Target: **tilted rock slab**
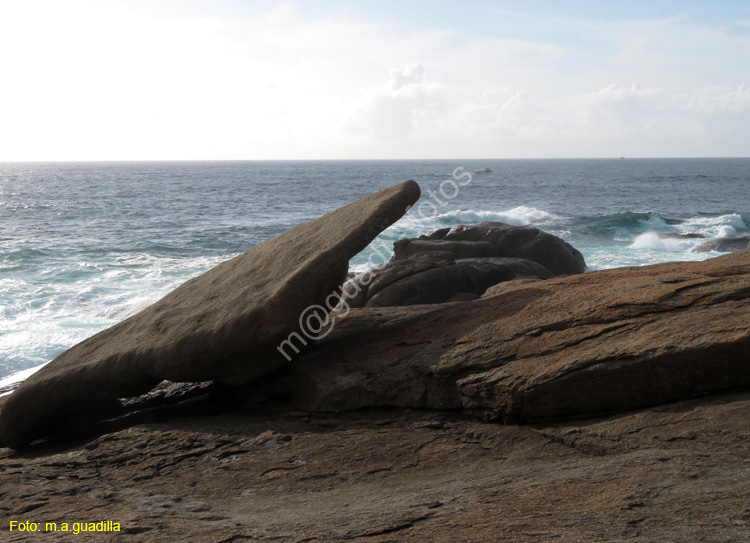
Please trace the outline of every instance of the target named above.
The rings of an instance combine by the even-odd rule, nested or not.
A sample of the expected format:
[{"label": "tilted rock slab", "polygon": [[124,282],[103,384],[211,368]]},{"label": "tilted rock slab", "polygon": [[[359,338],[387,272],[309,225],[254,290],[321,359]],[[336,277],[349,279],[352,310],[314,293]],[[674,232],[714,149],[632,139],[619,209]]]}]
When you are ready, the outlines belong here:
[{"label": "tilted rock slab", "polygon": [[350,258],[360,252],[383,230],[400,218],[419,197],[420,189],[414,181],[408,181],[366,197],[271,239],[187,282],[145,310],[69,349],[24,382],[11,396],[0,413],[0,438],[7,446],[18,448],[77,421],[105,416],[107,407],[120,398],[141,394],[165,379],[172,381],[199,381],[216,380],[230,384],[246,383],[288,362],[276,347],[292,333],[299,332],[301,313],[313,304],[324,306],[325,299],[345,280]]},{"label": "tilted rock slab", "polygon": [[460,225],[450,228],[439,229],[417,238],[399,240],[394,243],[394,254],[392,261],[408,258],[419,253],[439,253],[448,254],[454,259],[498,257],[519,258],[537,262],[556,275],[583,273],[586,267],[582,254],[568,243],[558,237],[530,226],[515,226],[498,222],[486,222],[475,225]]},{"label": "tilted rock slab", "polygon": [[541,281],[504,284],[499,294],[468,302],[423,306],[351,309],[347,316],[338,318],[333,332],[312,351],[292,362],[284,384],[299,408],[329,412],[378,405],[424,408],[466,408],[485,418],[514,422],[567,418],[616,412],[734,388],[750,386],[750,250],[696,263],[675,263],[600,271]]}]

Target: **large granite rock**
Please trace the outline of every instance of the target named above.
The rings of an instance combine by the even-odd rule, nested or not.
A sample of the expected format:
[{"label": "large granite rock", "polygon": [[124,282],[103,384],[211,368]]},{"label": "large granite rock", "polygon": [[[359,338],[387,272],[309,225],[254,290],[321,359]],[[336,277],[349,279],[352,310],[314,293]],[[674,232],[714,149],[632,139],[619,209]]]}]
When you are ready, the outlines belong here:
[{"label": "large granite rock", "polygon": [[533,227],[525,226],[514,226],[497,222],[487,222],[474,225],[461,225],[450,228],[443,228],[417,238],[400,240],[394,243],[394,260],[404,259],[419,253],[435,252],[448,254],[455,259],[498,257],[520,258],[537,262],[557,275],[582,273],[586,267],[584,259],[580,252],[562,239]]},{"label": "large granite rock", "polygon": [[600,271],[537,282],[505,283],[498,294],[465,304],[351,309],[322,344],[290,365],[284,384],[296,405],[308,410],[337,411],[379,405],[407,407],[468,409],[483,417],[511,422],[557,419],[617,412],[750,385],[750,250],[701,262],[668,264]]},{"label": "large granite rock", "polygon": [[531,276],[546,279],[554,276],[551,272],[536,262],[515,258],[477,258],[454,261],[447,253],[425,252],[404,259],[391,261],[383,267],[365,272],[347,282],[344,287],[345,292],[351,293],[351,299],[346,300],[349,307],[378,307],[429,304],[474,299],[482,295],[491,286],[520,277]]},{"label": "large granite rock", "polygon": [[215,380],[232,384],[245,383],[279,367],[288,360],[276,349],[290,334],[299,333],[302,311],[313,305],[325,306],[325,299],[345,280],[349,260],[368,245],[376,235],[401,217],[421,194],[416,182],[408,181],[364,198],[271,239],[187,282],[145,310],[69,349],[23,383],[12,395],[0,413],[0,439],[8,446],[17,448],[51,432],[65,432],[69,425],[85,426],[88,420],[104,417],[120,398],[144,393],[163,379],[175,381],[198,381]]}]

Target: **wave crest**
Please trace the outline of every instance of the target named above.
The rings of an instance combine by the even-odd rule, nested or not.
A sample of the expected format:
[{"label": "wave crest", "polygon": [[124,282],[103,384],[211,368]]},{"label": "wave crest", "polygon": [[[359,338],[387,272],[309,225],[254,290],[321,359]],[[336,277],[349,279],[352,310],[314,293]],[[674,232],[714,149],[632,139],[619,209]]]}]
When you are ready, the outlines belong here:
[{"label": "wave crest", "polygon": [[658,232],[647,232],[636,237],[629,248],[648,250],[669,253],[684,253],[688,252],[698,243],[705,241],[703,238],[669,238],[660,236]]},{"label": "wave crest", "polygon": [[491,211],[460,210],[443,213],[437,216],[436,220],[450,224],[474,224],[484,222],[501,222],[518,226],[524,226],[541,223],[555,219],[558,217],[543,210],[533,207],[523,206],[519,206],[510,210],[497,212]]}]

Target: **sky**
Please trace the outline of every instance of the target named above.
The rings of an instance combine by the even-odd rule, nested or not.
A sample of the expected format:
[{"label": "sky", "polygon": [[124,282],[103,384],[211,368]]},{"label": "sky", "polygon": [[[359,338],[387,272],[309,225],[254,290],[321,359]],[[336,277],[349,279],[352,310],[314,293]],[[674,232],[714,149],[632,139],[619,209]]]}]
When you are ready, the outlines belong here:
[{"label": "sky", "polygon": [[745,1],[614,1],[554,0],[433,2],[394,1],[88,0],[0,0],[0,161],[381,159],[660,157],[750,156],[750,3]]}]

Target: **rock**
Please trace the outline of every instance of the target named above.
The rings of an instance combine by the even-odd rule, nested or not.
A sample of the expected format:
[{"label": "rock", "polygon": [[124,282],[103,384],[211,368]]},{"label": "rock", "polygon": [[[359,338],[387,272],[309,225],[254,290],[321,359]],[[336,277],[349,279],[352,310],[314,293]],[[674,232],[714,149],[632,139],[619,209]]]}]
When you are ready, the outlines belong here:
[{"label": "rock", "polygon": [[705,238],[705,235],[698,233],[691,233],[669,232],[657,232],[657,237],[660,239],[700,239]]},{"label": "rock", "polygon": [[413,408],[468,409],[485,418],[513,422],[569,418],[617,412],[750,385],[750,328],[750,250],[700,262],[613,269],[518,285],[507,283],[506,291],[465,304],[352,309],[324,341],[285,370],[286,386],[295,405],[303,409],[325,411],[351,410],[367,406],[388,405]]},{"label": "rock", "polygon": [[[480,297],[490,286],[519,277],[533,276],[545,279],[553,277],[552,273],[541,265],[531,261],[515,258],[478,258],[453,261],[447,253],[435,252],[425,252],[400,260],[394,260],[382,267],[362,273],[345,284],[344,290],[350,294],[345,301],[348,307],[381,307],[440,303],[448,301],[467,301]],[[454,299],[459,294],[463,295]]]},{"label": "rock", "polygon": [[692,250],[692,252],[709,252],[713,251],[720,252],[732,252],[742,250],[748,248],[750,245],[750,237],[746,237],[733,237],[721,238],[704,242],[696,246]]},{"label": "rock", "polygon": [[[736,542],[747,541],[750,486],[750,417],[750,391],[693,399],[605,418],[540,425],[508,426],[473,420],[455,411],[430,411],[377,408],[339,415],[301,413],[285,405],[270,405],[219,413],[199,403],[195,414],[116,429],[86,442],[41,445],[20,453],[0,449],[1,488],[7,541],[122,541],[141,543],[214,541],[283,543],[365,541],[373,543],[406,542],[538,543],[543,542]],[[73,536],[72,523],[99,522],[105,519],[118,523],[120,531]],[[10,521],[39,523],[38,533],[9,533]],[[45,531],[45,522],[57,522],[58,532]],[[69,532],[62,531],[61,522],[71,523]]]},{"label": "rock", "polygon": [[497,265],[477,263],[456,263],[452,265],[431,269],[401,279],[384,287],[368,299],[365,307],[379,307],[430,304],[445,302],[457,293],[472,293],[478,296],[482,294],[488,287],[501,282],[513,279],[515,275],[509,268]]},{"label": "rock", "polygon": [[481,266],[494,265],[504,267],[513,272],[516,277],[521,278],[526,278],[549,279],[555,277],[553,273],[542,265],[534,261],[521,258],[493,257],[487,258],[476,258],[462,259],[455,261],[458,263],[466,263],[475,266]]},{"label": "rock", "polygon": [[283,365],[288,360],[277,349],[282,341],[298,331],[303,310],[315,304],[324,306],[327,297],[342,283],[347,273],[349,259],[366,247],[378,233],[400,218],[419,197],[420,191],[416,182],[408,181],[364,198],[271,239],[187,282],[145,310],[69,349],[29,378],[13,393],[0,414],[0,438],[9,447],[20,448],[71,420],[103,418],[120,398],[141,394],[165,379],[172,381],[218,381],[235,384],[248,382]]},{"label": "rock", "polygon": [[[485,241],[470,241],[435,239],[421,239],[425,236],[414,239],[404,239],[394,242],[394,255],[393,260],[397,260],[411,257],[421,253],[437,253],[448,254],[454,259],[484,258],[502,256],[498,248],[492,243]],[[430,236],[448,229],[441,229],[426,235]]]},{"label": "rock", "polygon": [[486,222],[469,226],[463,225],[438,230],[414,239],[400,240],[394,243],[394,255],[392,260],[405,259],[418,253],[438,251],[450,252],[454,259],[493,257],[509,257],[526,259],[539,263],[556,275],[582,273],[585,269],[585,263],[582,254],[562,239],[533,227],[523,226],[514,226],[497,222]]},{"label": "rock", "polygon": [[498,295],[516,289],[523,285],[527,285],[531,283],[542,281],[544,279],[537,277],[521,277],[509,282],[500,283],[488,288],[482,296],[483,297],[488,297]]},{"label": "rock", "polygon": [[383,266],[377,267],[359,274],[345,283],[342,288],[342,292],[346,294],[342,298],[348,307],[364,307],[370,297],[389,285],[402,279],[430,270],[446,266],[451,266],[455,263],[448,253],[423,253],[411,258],[389,263]]},{"label": "rock", "polygon": [[481,296],[471,292],[458,292],[450,297],[450,298],[446,300],[446,303],[457,302],[461,302],[472,301],[479,298]]},{"label": "rock", "polygon": [[[420,272],[391,283],[372,294],[366,303],[366,307],[402,306],[439,303],[447,301],[459,301],[453,297],[461,293],[464,300],[468,294],[479,297],[491,286],[514,279],[519,276],[535,274],[541,278],[552,278],[551,272],[542,266],[533,262],[521,259],[492,258],[455,261],[454,265],[446,266]],[[408,259],[393,262],[396,266],[401,262],[409,262]]]}]

